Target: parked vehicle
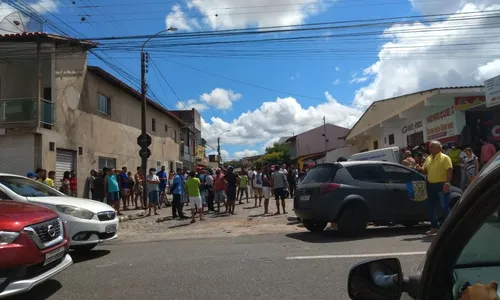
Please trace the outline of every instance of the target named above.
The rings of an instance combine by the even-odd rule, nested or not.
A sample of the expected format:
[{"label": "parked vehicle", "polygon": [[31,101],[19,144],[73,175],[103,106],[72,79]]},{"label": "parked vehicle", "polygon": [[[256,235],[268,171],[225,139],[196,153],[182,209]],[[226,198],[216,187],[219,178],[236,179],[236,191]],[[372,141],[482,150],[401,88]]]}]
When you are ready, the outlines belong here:
[{"label": "parked vehicle", "polygon": [[[397,258],[388,258],[372,260],[354,266],[351,270],[348,281],[348,290],[350,298],[355,300],[374,299],[399,300],[403,292],[415,299],[429,300],[440,299],[497,299],[498,295],[497,286],[500,270],[500,244],[498,240],[500,229],[500,157],[500,153],[485,166],[474,182],[469,187],[439,230],[426,254],[423,263],[415,275],[405,276],[401,268],[401,264]],[[483,293],[483,297],[461,297],[471,285]],[[379,273],[363,272],[367,270],[372,270]],[[386,283],[381,285],[379,278]],[[491,294],[486,297],[486,290]],[[385,281],[386,277],[392,280]]]},{"label": "parked vehicle", "polygon": [[[428,219],[424,203],[410,200],[406,184],[411,181],[424,181],[425,177],[414,170],[395,163],[376,161],[350,161],[348,162],[332,163],[317,165],[306,176],[297,189],[294,201],[294,209],[297,216],[302,219],[305,227],[312,232],[320,232],[324,230],[328,222],[336,222],[338,230],[346,236],[360,236],[364,234],[368,221],[380,225],[387,225],[400,224],[410,227]],[[450,198],[452,206],[461,196],[462,190],[452,186]]]},{"label": "parked vehicle", "polygon": [[401,158],[400,147],[389,147],[387,148],[380,149],[369,151],[363,152],[352,155],[350,158],[351,161],[383,161],[396,163],[400,163],[402,159]]},{"label": "parked vehicle", "polygon": [[20,176],[0,173],[0,198],[41,205],[56,211],[66,223],[68,234],[70,238],[70,247],[77,251],[88,251],[92,249],[100,243],[116,239],[119,220],[114,209],[110,206],[104,203],[87,199],[82,199],[68,196],[46,185],[33,180]]},{"label": "parked vehicle", "polygon": [[7,200],[0,200],[0,298],[3,298],[28,291],[37,285],[49,279],[64,270],[72,264],[72,260],[68,252],[68,236],[63,222],[56,213],[51,210],[38,206],[26,203],[15,202]]}]

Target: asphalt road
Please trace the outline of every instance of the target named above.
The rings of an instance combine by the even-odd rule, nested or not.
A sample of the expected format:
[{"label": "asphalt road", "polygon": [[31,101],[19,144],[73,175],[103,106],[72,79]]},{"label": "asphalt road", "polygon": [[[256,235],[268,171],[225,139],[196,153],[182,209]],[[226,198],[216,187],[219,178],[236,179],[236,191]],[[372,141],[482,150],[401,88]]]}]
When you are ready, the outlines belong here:
[{"label": "asphalt road", "polygon": [[402,228],[371,229],[364,239],[348,240],[339,237],[334,231],[321,234],[299,233],[211,239],[196,239],[134,243],[127,239],[99,247],[87,255],[72,255],[76,264],[53,279],[37,287],[29,293],[12,299],[48,299],[55,300],[80,299],[84,300],[99,299],[119,300],[128,299],[215,299],[219,300],[268,299],[331,299],[338,300],[349,299],[347,293],[347,276],[352,265],[369,258],[361,255],[379,256],[386,254],[400,258],[403,268],[407,272],[416,272],[424,254],[403,254],[409,252],[425,252],[431,241],[422,236],[427,228],[408,229]]}]

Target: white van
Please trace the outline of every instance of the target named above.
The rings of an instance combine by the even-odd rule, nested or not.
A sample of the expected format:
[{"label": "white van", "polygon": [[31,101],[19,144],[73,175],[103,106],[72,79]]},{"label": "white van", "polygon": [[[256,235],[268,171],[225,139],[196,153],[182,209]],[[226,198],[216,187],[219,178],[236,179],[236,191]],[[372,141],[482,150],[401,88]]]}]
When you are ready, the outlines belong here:
[{"label": "white van", "polygon": [[384,161],[396,163],[401,163],[401,153],[399,147],[387,147],[389,148],[378,149],[370,151],[355,154],[350,157],[350,160],[355,161],[362,161],[366,160],[377,161]]}]

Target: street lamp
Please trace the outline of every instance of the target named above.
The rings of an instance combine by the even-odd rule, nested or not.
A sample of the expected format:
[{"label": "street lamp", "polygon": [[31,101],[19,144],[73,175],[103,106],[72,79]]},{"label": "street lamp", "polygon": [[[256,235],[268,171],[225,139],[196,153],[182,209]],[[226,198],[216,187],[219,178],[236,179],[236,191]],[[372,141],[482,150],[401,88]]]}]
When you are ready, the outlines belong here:
[{"label": "street lamp", "polygon": [[218,144],[217,148],[219,159],[219,165],[220,165],[222,160],[221,159],[220,144],[220,137],[225,133],[230,132],[230,130],[226,130],[222,132],[221,132],[218,137]]},{"label": "street lamp", "polygon": [[143,44],[141,50],[141,98],[142,102],[141,109],[141,138],[140,136],[141,146],[140,144],[141,149],[140,153],[141,159],[141,167],[144,174],[143,187],[144,195],[143,193],[144,204],[147,204],[146,201],[148,194],[147,187],[147,183],[145,179],[147,171],[147,160],[150,155],[148,147],[149,147],[147,135],[146,110],[147,105],[146,94],[146,54],[144,50],[147,43],[152,39],[158,36],[162,33],[170,31],[175,31],[178,29],[173,27],[168,28],[160,31],[148,38]]}]

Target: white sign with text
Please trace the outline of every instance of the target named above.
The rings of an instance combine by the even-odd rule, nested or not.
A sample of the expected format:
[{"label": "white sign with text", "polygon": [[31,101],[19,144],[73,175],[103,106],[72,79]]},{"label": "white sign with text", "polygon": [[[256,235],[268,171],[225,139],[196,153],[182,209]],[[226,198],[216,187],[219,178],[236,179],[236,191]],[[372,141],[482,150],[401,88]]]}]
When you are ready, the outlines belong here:
[{"label": "white sign with text", "polygon": [[456,118],[455,111],[455,106],[444,108],[440,108],[440,110],[427,116],[426,120],[427,124],[427,128],[428,140],[440,139],[453,136],[457,134],[455,127]]}]

